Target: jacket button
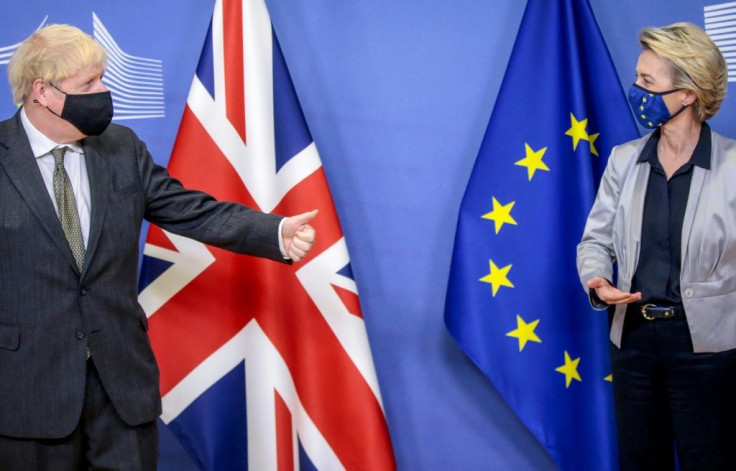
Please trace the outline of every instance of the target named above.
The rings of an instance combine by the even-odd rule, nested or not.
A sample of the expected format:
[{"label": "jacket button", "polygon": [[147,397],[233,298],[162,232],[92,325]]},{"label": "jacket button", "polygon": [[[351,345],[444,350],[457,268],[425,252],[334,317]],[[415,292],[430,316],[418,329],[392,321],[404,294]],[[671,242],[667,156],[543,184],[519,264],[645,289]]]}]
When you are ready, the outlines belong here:
[{"label": "jacket button", "polygon": [[76,333],[76,337],[78,340],[82,340],[86,337],[85,336],[84,332],[80,331],[77,331]]},{"label": "jacket button", "polygon": [[685,296],[689,298],[690,297],[692,297],[694,293],[692,289],[690,288],[689,288],[685,290]]},{"label": "jacket button", "polygon": [[80,294],[81,296],[85,296],[87,293],[87,289],[83,287],[83,288],[80,289]]}]

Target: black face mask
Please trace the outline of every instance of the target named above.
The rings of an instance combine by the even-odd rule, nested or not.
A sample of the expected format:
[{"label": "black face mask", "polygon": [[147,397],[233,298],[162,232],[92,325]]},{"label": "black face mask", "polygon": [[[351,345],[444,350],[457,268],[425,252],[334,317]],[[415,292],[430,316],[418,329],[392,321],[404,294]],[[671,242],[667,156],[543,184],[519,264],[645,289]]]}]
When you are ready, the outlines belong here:
[{"label": "black face mask", "polygon": [[109,91],[85,94],[69,94],[59,89],[51,83],[51,85],[66,96],[65,102],[60,116],[47,107],[47,109],[52,113],[67,121],[73,125],[86,136],[96,136],[102,134],[111,122],[113,114],[113,102]]}]

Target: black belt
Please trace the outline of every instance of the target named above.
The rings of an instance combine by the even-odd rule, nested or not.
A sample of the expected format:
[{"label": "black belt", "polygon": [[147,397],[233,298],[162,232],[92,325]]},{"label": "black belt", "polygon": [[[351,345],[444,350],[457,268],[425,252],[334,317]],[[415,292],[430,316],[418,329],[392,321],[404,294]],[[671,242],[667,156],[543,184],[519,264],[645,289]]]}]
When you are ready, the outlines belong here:
[{"label": "black belt", "polygon": [[636,306],[643,318],[649,321],[664,319],[671,319],[684,316],[685,312],[684,307],[680,305],[659,306],[654,304],[643,304],[645,305]]}]

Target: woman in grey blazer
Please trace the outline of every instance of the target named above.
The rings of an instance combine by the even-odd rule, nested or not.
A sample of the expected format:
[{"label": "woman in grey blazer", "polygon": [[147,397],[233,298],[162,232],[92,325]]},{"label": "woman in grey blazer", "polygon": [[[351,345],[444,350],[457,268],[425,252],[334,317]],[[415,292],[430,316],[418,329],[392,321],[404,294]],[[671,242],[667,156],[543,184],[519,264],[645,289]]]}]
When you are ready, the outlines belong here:
[{"label": "woman in grey blazer", "polygon": [[[577,262],[580,279],[595,309],[611,308],[611,356],[621,467],[627,470],[673,469],[676,455],[681,470],[706,469],[736,469],[736,243],[736,142],[712,131],[706,121],[719,110],[727,89],[727,66],[715,43],[699,28],[686,22],[659,28],[645,28],[638,37],[643,49],[636,66],[636,80],[628,94],[637,122],[654,132],[613,149],[578,249]],[[618,281],[613,284],[615,262]]]}]

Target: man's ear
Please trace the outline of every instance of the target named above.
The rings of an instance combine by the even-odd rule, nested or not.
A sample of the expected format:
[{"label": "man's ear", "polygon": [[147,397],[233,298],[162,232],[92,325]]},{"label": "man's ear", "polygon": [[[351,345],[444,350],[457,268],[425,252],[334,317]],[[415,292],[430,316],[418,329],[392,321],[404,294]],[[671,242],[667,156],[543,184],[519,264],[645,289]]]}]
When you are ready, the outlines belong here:
[{"label": "man's ear", "polygon": [[46,93],[47,85],[45,81],[39,78],[38,78],[33,81],[31,93],[33,97],[32,101],[41,105],[45,107],[48,105],[46,98]]}]

